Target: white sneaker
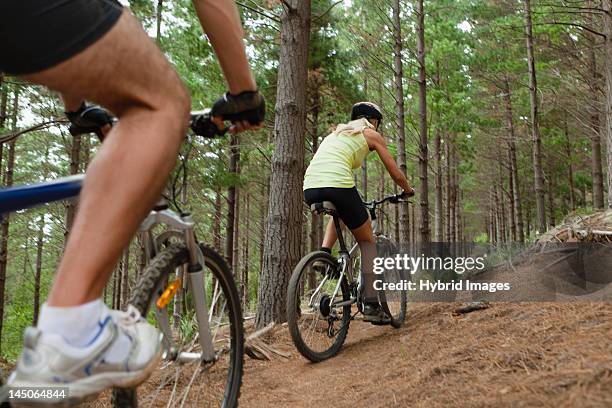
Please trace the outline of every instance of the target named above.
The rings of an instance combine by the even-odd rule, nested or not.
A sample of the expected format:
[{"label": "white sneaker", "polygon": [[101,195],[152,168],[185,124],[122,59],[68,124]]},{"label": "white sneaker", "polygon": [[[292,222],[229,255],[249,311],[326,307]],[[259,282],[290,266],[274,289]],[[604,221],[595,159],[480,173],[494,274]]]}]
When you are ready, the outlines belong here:
[{"label": "white sneaker", "polygon": [[[15,371],[10,375],[7,384],[9,388],[38,387],[64,387],[68,389],[69,402],[73,403],[98,393],[110,387],[130,388],[138,385],[146,380],[157,365],[162,355],[162,334],[143,319],[137,309],[130,305],[127,312],[113,311],[103,321],[99,322],[100,330],[90,344],[84,347],[76,347],[67,343],[61,335],[44,333],[33,327],[26,329],[24,337],[24,347]],[[55,403],[68,401],[60,396],[59,399],[43,399],[22,400],[19,402]],[[117,359],[117,354],[125,357]]]}]

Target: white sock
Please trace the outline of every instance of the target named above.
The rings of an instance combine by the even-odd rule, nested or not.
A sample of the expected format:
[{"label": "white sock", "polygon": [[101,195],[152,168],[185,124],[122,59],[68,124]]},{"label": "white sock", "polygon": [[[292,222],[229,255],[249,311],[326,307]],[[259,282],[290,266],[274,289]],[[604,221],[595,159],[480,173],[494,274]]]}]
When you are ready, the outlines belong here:
[{"label": "white sock", "polygon": [[[38,323],[38,327],[42,332],[61,335],[67,343],[76,347],[83,347],[90,346],[95,339],[106,326],[102,325],[111,314],[109,309],[100,298],[82,305],[71,307],[57,307],[49,306],[45,302],[42,306]],[[107,363],[118,363],[123,362],[130,352],[132,341],[125,333],[121,332],[110,346],[103,357]]]},{"label": "white sock", "polygon": [[99,322],[103,321],[109,314],[109,309],[100,298],[93,301],[77,306],[67,307],[60,307],[50,306],[45,303],[42,305],[37,327],[44,333],[59,334],[70,344],[79,347],[84,347],[94,339],[100,330]]}]

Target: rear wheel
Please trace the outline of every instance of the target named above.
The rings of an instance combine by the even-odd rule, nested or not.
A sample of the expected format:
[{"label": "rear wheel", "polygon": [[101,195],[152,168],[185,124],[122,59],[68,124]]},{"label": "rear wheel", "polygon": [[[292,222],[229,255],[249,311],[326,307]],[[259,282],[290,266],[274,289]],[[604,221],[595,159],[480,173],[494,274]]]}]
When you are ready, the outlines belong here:
[{"label": "rear wheel", "polygon": [[[243,368],[244,343],[241,308],[237,291],[232,274],[225,260],[211,248],[201,244],[201,253],[205,269],[205,277],[206,299],[209,311],[209,322],[217,361],[196,367],[205,371],[205,375],[198,377],[191,387],[191,395],[200,394],[198,406],[211,407],[235,407],[239,397]],[[169,355],[177,355],[182,351],[191,351],[197,329],[187,316],[193,316],[193,311],[187,310],[181,322],[181,333],[177,333],[168,323],[173,314],[174,302],[169,301],[164,308],[159,309],[156,302],[169,284],[175,281],[189,261],[189,252],[183,244],[172,243],[163,248],[143,271],[130,302],[150,321],[156,321],[165,338],[164,345]],[[138,400],[135,389],[113,389],[112,403],[113,407],[138,407]],[[185,292],[185,304],[191,304],[192,293]],[[141,396],[141,403],[146,399],[148,404],[153,404],[150,396]]]},{"label": "rear wheel", "polygon": [[295,268],[289,283],[287,301],[287,315],[288,325],[292,339],[297,349],[304,357],[313,362],[319,362],[336,355],[344,343],[348,331],[351,317],[350,292],[349,287],[344,277],[340,283],[340,288],[333,303],[346,302],[346,305],[333,307],[331,298],[340,279],[337,259],[322,250],[305,255]]},{"label": "rear wheel", "polygon": [[[407,305],[407,290],[393,290],[387,289],[379,292],[379,298],[382,308],[391,318],[390,325],[395,328],[401,327],[406,317]],[[377,252],[377,257],[394,257],[397,252],[396,246],[386,237],[380,236],[376,238]],[[395,284],[400,283],[406,278],[403,270],[395,268],[385,269],[382,275],[382,282]],[[387,288],[390,286],[384,286]]]}]

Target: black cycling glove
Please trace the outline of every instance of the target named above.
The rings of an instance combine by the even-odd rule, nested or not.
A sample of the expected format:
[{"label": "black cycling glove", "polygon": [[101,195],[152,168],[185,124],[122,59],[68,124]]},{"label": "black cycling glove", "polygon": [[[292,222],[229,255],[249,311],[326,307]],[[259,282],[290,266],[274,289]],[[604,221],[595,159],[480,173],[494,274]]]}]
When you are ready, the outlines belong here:
[{"label": "black cycling glove", "polygon": [[104,136],[101,130],[105,125],[112,125],[113,121],[113,117],[108,112],[102,108],[94,105],[89,105],[83,102],[77,111],[71,112],[64,112],[71,123],[69,130],[73,136],[90,133],[94,133],[98,136],[100,140],[103,140]]},{"label": "black cycling glove", "polygon": [[258,91],[245,91],[237,95],[233,95],[228,92],[214,104],[211,111],[211,115],[233,122],[245,120],[252,125],[256,125],[264,121],[265,115],[265,101],[263,95]]}]

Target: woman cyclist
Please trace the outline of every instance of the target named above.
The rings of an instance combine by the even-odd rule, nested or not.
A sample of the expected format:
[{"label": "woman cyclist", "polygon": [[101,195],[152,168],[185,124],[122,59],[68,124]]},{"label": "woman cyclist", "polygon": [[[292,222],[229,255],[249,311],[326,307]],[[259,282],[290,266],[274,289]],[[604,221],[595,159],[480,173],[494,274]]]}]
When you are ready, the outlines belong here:
[{"label": "woman cyclist", "polygon": [[[351,121],[337,126],[336,130],[325,138],[319,147],[305,173],[303,189],[305,202],[310,205],[316,202],[329,201],[333,203],[342,221],[351,231],[359,245],[362,256],[363,270],[362,303],[364,320],[378,323],[388,319],[381,309],[373,288],[372,262],[376,254],[375,241],[368,213],[356,188],[352,171],[360,166],[370,152],[375,150],[395,183],[403,190],[403,197],[414,196],[414,190],[410,185],[388,150],[385,140],[377,131],[383,118],[380,108],[376,104],[369,102],[359,102],[352,107]],[[332,219],[327,226],[321,250],[329,253],[338,237]]]}]

